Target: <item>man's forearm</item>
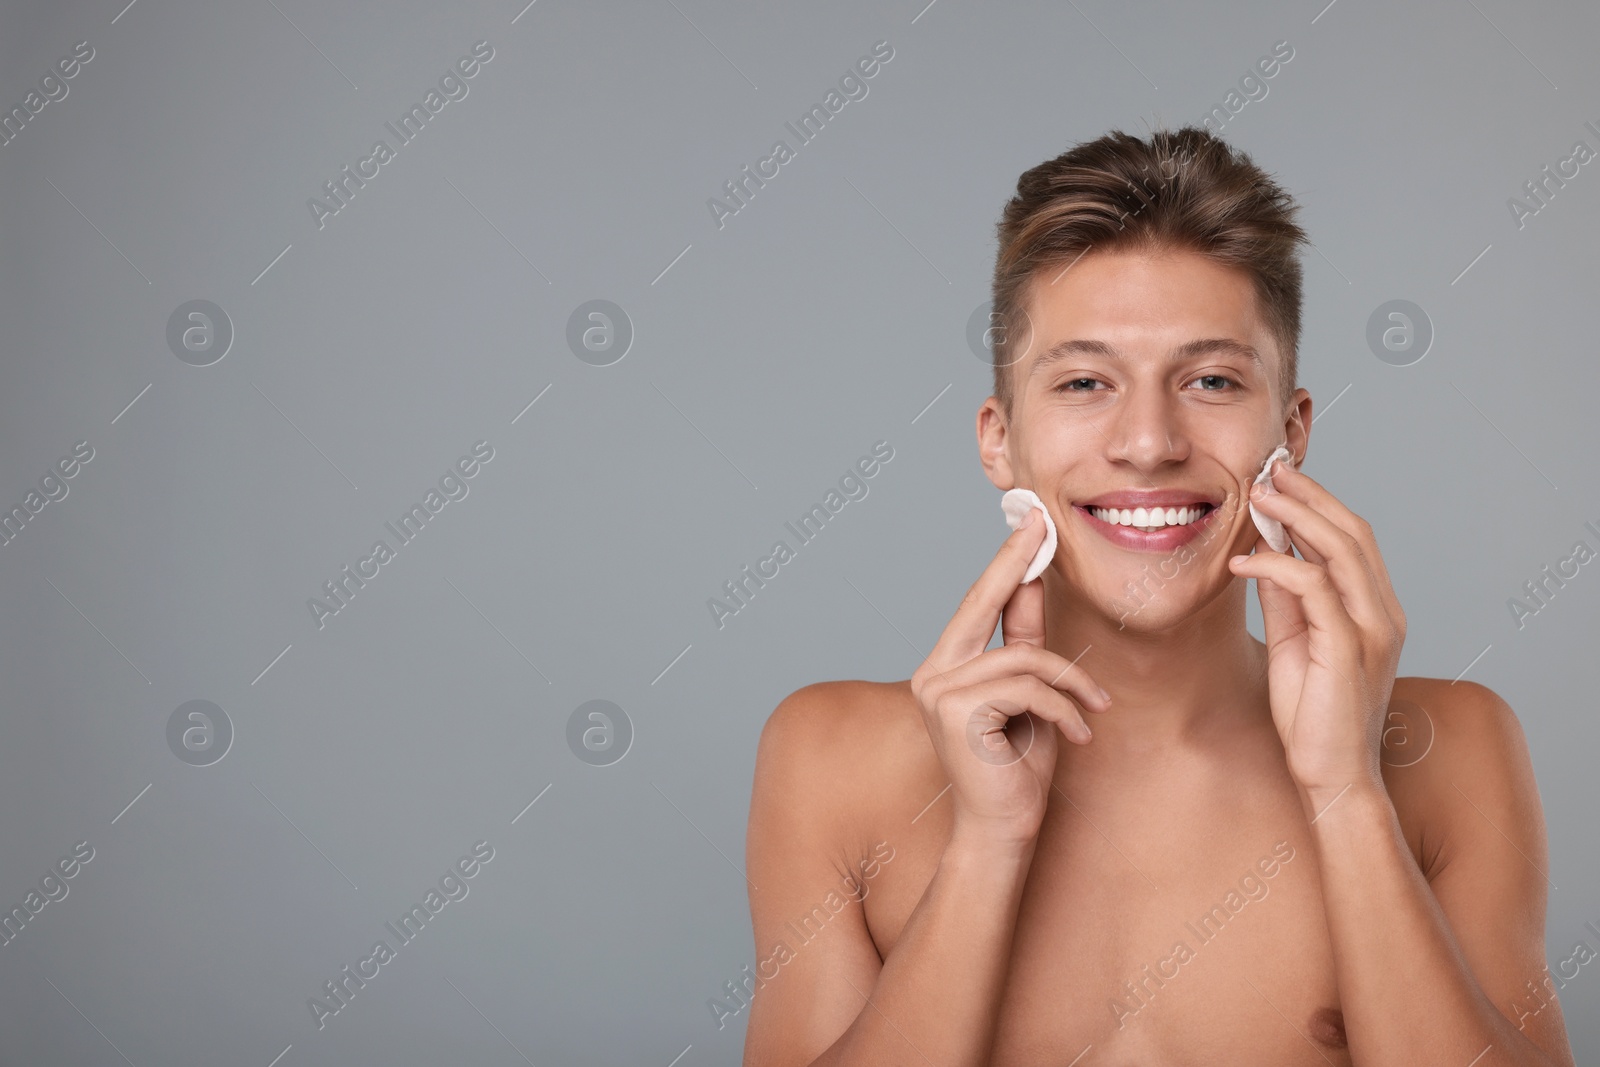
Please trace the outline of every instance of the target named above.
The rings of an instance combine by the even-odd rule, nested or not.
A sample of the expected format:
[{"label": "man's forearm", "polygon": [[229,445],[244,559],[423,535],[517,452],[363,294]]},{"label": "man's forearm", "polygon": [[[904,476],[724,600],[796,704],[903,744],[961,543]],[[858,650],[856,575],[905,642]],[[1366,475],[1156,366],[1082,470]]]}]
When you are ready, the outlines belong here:
[{"label": "man's forearm", "polygon": [[1009,962],[1018,906],[1035,847],[992,842],[957,829],[947,846],[937,869],[884,964],[873,987],[858,990],[864,998],[860,1014],[839,1040],[815,1061],[814,1067],[837,1064],[912,1065],[919,1067],[980,1067],[988,1062]]},{"label": "man's forearm", "polygon": [[1311,826],[1320,861],[1323,894],[1350,1054],[1357,1067],[1383,1067],[1424,1063],[1469,1063],[1492,1046],[1496,1054],[1489,1063],[1554,1067],[1554,1061],[1516,1029],[1484,994],[1450,934],[1448,921],[1409,851],[1390,800],[1381,786],[1352,787],[1318,813]]}]

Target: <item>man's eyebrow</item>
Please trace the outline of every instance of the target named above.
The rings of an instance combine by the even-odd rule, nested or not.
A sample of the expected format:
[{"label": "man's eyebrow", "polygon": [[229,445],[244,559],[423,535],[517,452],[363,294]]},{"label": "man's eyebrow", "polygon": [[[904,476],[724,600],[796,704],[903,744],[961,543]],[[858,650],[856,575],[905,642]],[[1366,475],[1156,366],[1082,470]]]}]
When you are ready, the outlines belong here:
[{"label": "man's eyebrow", "polygon": [[[1231,338],[1219,337],[1192,340],[1174,348],[1167,354],[1170,360],[1181,361],[1212,353],[1240,356],[1253,362],[1262,373],[1266,373],[1265,363],[1257,350],[1253,346]],[[1114,347],[1103,341],[1088,339],[1069,339],[1057,343],[1041,354],[1030,370],[1031,375],[1052,364],[1076,355],[1089,355],[1118,360],[1125,359],[1124,355]]]}]

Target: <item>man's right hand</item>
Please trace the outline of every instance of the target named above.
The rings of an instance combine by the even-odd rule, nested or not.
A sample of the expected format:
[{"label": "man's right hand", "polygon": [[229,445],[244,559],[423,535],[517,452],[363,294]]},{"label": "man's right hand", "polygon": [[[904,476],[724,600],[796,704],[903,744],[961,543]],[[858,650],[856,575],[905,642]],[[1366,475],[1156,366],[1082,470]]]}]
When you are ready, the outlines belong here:
[{"label": "man's right hand", "polygon": [[[1030,844],[1037,835],[1048,800],[1057,752],[1056,729],[1074,743],[1087,744],[1091,736],[1080,710],[1106,711],[1110,700],[1082,668],[1044,648],[1044,599],[1042,578],[1021,586],[1028,564],[1044,540],[1045,524],[1034,508],[1023,526],[1012,532],[963,601],[930,654],[913,675],[910,683],[939,759],[953,786],[956,832],[973,834],[995,843]],[[1002,627],[1003,647],[986,650],[998,620]]]}]

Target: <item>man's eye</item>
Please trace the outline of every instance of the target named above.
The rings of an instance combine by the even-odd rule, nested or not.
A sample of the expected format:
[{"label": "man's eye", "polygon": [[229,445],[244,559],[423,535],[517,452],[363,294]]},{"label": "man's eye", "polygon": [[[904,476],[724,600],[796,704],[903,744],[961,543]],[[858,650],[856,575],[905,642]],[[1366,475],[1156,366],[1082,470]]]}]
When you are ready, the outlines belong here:
[{"label": "man's eye", "polygon": [[[1057,386],[1056,391],[1061,392],[1072,392],[1093,391],[1093,387],[1098,384],[1096,379],[1090,378],[1080,378],[1066,381]],[[1077,388],[1081,385],[1088,388]]]},{"label": "man's eye", "polygon": [[1201,391],[1221,391],[1225,386],[1234,385],[1233,380],[1222,375],[1212,375],[1199,376],[1195,381],[1202,383],[1214,383],[1210,385],[1203,385]]}]

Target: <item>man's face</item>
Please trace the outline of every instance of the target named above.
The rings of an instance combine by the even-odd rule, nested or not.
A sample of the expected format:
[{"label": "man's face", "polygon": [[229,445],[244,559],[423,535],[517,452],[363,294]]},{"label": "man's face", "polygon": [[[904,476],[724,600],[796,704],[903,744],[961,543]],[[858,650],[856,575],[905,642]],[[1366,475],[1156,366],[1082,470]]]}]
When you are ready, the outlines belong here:
[{"label": "man's face", "polygon": [[[1269,453],[1285,439],[1297,462],[1304,454],[1310,409],[1307,391],[1297,390],[1287,410],[1277,391],[1282,355],[1261,317],[1247,275],[1188,252],[1086,254],[1066,271],[1041,271],[1032,284],[1027,323],[1011,327],[1013,410],[1007,421],[992,397],[979,414],[980,443],[988,476],[999,488],[1026,487],[1040,495],[1058,525],[1059,542],[1052,569],[1083,597],[1134,630],[1159,629],[1190,614],[1233,580],[1225,562],[1230,555],[1248,551],[1257,534],[1247,509],[1249,487]],[[1133,525],[1123,525],[1121,511],[1132,512]]]}]

